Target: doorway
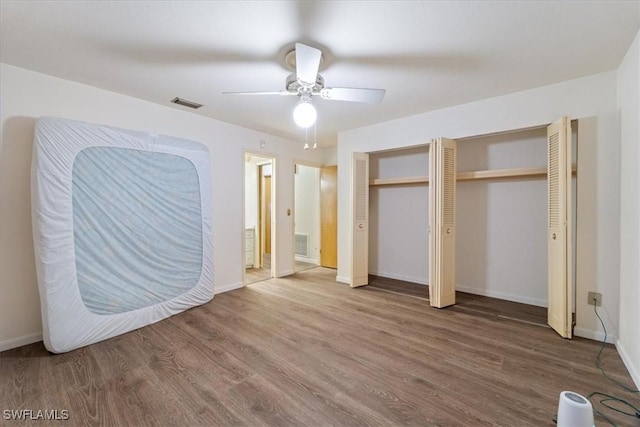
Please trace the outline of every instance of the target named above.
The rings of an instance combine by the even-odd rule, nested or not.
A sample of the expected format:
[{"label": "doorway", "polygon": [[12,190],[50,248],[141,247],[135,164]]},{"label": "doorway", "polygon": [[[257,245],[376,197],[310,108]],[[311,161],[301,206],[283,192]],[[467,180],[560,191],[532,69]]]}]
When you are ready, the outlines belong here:
[{"label": "doorway", "polygon": [[274,272],[275,260],[275,249],[276,243],[274,218],[273,214],[275,207],[275,158],[245,152],[244,208],[244,231],[243,235],[244,241],[244,285],[270,279],[275,276]]},{"label": "doorway", "polygon": [[307,270],[318,266],[320,261],[320,212],[321,208],[320,189],[320,168],[301,164],[295,164],[294,177],[294,266],[295,272]]}]

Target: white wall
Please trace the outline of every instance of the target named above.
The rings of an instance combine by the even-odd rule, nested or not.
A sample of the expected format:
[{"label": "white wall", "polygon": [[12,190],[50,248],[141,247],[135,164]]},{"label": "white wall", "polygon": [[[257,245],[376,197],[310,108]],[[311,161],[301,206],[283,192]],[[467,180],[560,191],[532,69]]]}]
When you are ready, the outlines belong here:
[{"label": "white wall", "polygon": [[640,387],[640,118],[640,31],[618,69],[618,100],[620,112],[621,134],[621,154],[620,177],[621,196],[620,227],[620,329],[617,347],[637,386]]},{"label": "white wall", "polygon": [[[427,284],[428,278],[428,186],[423,185],[370,187],[369,200],[369,273],[381,276],[423,284]],[[370,179],[379,178],[389,178],[405,176],[428,176],[428,146],[370,154],[369,160],[370,166]]]},{"label": "white wall", "polygon": [[294,178],[295,198],[295,233],[308,234],[309,253],[307,257],[295,255],[297,260],[317,264],[319,263],[320,240],[320,169],[316,167],[312,167],[299,164]]},{"label": "white wall", "polygon": [[[36,118],[47,115],[191,139],[207,144],[211,153],[212,168],[215,289],[219,292],[242,286],[244,231],[243,205],[244,149],[277,157],[276,176],[291,177],[293,173],[293,157],[319,163],[324,155],[323,151],[305,151],[302,144],[221,122],[188,112],[7,65],[0,63],[0,133],[2,137],[0,148],[0,350],[40,340],[42,329],[33,250],[30,209],[30,170],[34,123]],[[293,207],[293,179],[277,179],[277,255],[276,276],[293,273],[292,251],[293,219],[286,215],[286,210]],[[260,140],[266,141],[265,149],[260,148]],[[168,93],[167,100],[176,95]]]},{"label": "white wall", "polygon": [[618,334],[619,278],[619,173],[619,126],[617,116],[616,71],[599,74],[544,87],[448,108],[340,133],[338,139],[338,216],[339,238],[338,280],[348,282],[351,270],[350,259],[351,243],[349,231],[349,205],[350,160],[351,152],[373,152],[423,144],[436,137],[442,136],[457,139],[549,124],[563,116],[579,119],[580,151],[578,185],[578,208],[580,212],[578,239],[577,322],[576,331],[577,335],[600,339],[604,334],[591,308],[586,303],[588,290],[603,293],[602,311],[611,339]]},{"label": "white wall", "polygon": [[337,165],[337,148],[338,147],[334,146],[332,147],[328,147],[323,150],[323,162],[322,164],[326,166],[330,166]]},{"label": "white wall", "polygon": [[[462,181],[457,183],[456,260],[456,288],[462,291],[542,306],[547,306],[547,184],[545,179],[511,179],[503,180]],[[458,172],[546,166],[547,149],[546,128],[467,139],[458,143]]]}]

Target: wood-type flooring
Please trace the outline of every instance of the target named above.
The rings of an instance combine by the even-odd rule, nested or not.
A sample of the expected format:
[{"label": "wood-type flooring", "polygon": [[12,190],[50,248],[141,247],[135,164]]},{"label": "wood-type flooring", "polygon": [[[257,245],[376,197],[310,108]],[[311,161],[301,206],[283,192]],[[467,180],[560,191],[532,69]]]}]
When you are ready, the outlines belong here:
[{"label": "wood-type flooring", "polygon": [[[219,295],[209,303],[136,331],[61,355],[48,354],[41,342],[0,353],[0,410],[68,410],[69,420],[21,422],[0,418],[0,425],[51,425],[310,426],[552,426],[560,392],[567,389],[585,395],[597,391],[620,396],[638,405],[639,399],[605,379],[593,363],[601,343],[584,339],[564,340],[549,329],[497,316],[478,316],[463,310],[430,308],[426,300],[367,287],[355,289],[335,282],[335,270],[315,268],[282,279],[272,279]],[[602,365],[612,377],[632,387],[632,381],[614,347],[607,345],[602,355]],[[640,425],[633,420],[607,411],[607,415],[619,425]],[[599,416],[596,424],[605,425]]]},{"label": "wood-type flooring", "polygon": [[[271,254],[263,254],[263,267],[259,268],[247,268],[245,271],[245,285],[267,280],[271,278]],[[317,265],[301,261],[295,260],[294,263],[294,268],[295,272],[298,272],[306,270],[317,267]]]},{"label": "wood-type flooring", "polygon": [[[457,291],[456,296],[456,304],[447,310],[465,312],[469,314],[494,318],[509,319],[547,327],[547,312],[546,308],[488,297]],[[368,288],[420,298],[429,301],[429,290],[428,286],[400,280],[370,275]]]}]

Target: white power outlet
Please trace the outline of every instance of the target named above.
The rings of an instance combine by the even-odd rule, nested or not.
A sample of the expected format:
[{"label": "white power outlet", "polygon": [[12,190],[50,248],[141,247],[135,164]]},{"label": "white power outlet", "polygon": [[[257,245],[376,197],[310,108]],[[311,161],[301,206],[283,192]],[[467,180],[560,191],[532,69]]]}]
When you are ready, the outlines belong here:
[{"label": "white power outlet", "polygon": [[602,304],[602,295],[601,293],[593,292],[588,292],[588,304],[590,305],[601,306]]}]

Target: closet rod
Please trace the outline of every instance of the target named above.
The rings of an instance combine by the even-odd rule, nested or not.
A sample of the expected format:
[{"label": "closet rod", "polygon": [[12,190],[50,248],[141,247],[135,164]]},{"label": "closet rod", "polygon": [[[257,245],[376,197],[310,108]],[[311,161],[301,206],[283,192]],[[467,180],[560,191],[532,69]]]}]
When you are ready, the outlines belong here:
[{"label": "closet rod", "polygon": [[[532,168],[524,168],[474,171],[466,172],[461,172],[457,174],[456,179],[458,181],[492,179],[519,178],[532,177],[547,177],[547,167],[534,167]],[[428,185],[429,181],[428,176],[418,176],[414,177],[383,178],[371,179],[368,186],[408,185],[424,184]],[[572,174],[576,176],[577,168],[576,164],[572,164]]]}]

